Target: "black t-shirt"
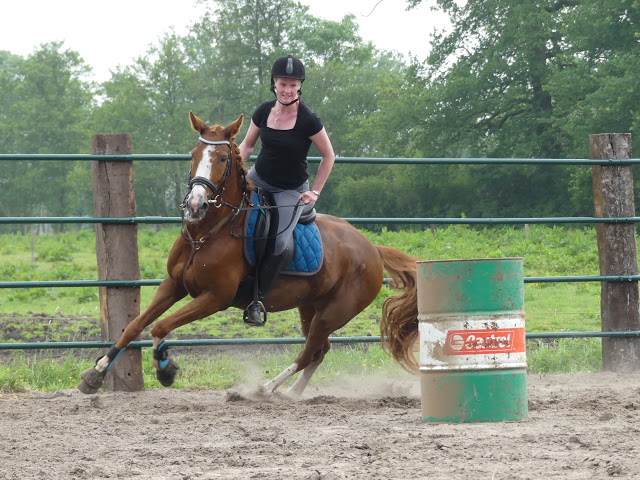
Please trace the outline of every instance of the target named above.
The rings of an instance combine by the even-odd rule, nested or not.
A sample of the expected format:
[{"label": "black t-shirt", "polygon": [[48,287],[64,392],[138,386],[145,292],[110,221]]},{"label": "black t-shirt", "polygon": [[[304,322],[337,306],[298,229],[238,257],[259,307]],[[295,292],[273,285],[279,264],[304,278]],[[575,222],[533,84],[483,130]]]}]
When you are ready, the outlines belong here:
[{"label": "black t-shirt", "polygon": [[260,136],[262,147],[255,164],[255,168],[259,176],[269,184],[282,189],[295,189],[304,183],[309,177],[307,169],[307,157],[311,144],[310,137],[320,132],[323,126],[318,116],[311,111],[306,105],[300,101],[295,126],[289,130],[281,130],[273,129],[267,126],[267,120],[276,100],[262,103],[257,109],[252,116],[253,123],[260,129]]}]

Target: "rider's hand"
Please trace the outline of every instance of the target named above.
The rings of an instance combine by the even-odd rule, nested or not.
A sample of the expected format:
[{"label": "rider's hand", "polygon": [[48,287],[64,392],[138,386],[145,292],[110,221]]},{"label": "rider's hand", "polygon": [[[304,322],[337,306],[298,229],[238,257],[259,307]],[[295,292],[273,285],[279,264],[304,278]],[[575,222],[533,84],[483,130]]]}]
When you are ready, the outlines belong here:
[{"label": "rider's hand", "polygon": [[317,202],[317,201],[319,197],[319,193],[312,190],[311,190],[303,192],[300,196],[299,200],[306,204],[313,203]]}]

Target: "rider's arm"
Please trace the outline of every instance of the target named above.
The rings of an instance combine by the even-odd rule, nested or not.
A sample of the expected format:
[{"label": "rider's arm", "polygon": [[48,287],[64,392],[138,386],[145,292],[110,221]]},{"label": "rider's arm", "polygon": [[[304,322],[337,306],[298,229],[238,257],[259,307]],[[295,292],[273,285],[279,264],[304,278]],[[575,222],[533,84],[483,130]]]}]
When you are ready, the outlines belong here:
[{"label": "rider's arm", "polygon": [[312,190],[308,192],[304,192],[300,199],[303,201],[308,200],[314,202],[318,200],[318,196],[312,191],[321,192],[332,169],[335,160],[335,156],[332,145],[325,128],[322,128],[322,130],[316,134],[310,137],[312,141],[317,148],[321,156],[321,162],[314,180]]},{"label": "rider's arm", "polygon": [[250,125],[244,140],[239,146],[240,153],[243,160],[243,162],[247,162],[256,144],[259,137],[260,131],[259,127],[256,126],[252,119]]}]

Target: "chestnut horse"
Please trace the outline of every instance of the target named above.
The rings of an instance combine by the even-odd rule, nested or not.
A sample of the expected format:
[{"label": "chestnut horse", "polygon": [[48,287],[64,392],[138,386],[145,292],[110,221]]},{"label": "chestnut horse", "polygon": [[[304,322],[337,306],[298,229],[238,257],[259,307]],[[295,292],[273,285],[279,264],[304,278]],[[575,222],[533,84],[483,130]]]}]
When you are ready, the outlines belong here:
[{"label": "chestnut horse", "polygon": [[[253,186],[247,181],[242,157],[234,140],[242,125],[243,115],[226,127],[218,125],[210,127],[190,112],[191,127],[201,136],[191,153],[190,189],[183,206],[186,217],[185,225],[170,252],[167,265],[168,275],[162,282],[149,306],[131,322],[109,352],[98,360],[95,366],[83,372],[78,387],[83,393],[95,393],[118,354],[148,326],[176,302],[189,295],[194,299],[175,312],[156,322],[151,331],[154,349],[153,362],[159,380],[166,387],[173,383],[178,367],[168,355],[164,340],[175,328],[231,307],[244,308],[249,300],[237,294],[241,281],[251,273],[252,267],[245,258],[243,240],[235,231],[241,229],[247,213],[252,207],[248,198]],[[415,259],[395,249],[374,245],[348,222],[329,215],[318,214],[315,220],[323,243],[324,259],[320,271],[307,277],[280,274],[264,301],[267,311],[281,311],[297,307],[306,343],[302,351],[288,368],[263,386],[264,393],[271,394],[290,377],[302,370],[289,392],[300,396],[330,347],[329,336],[358,314],[374,300],[383,282],[383,268],[392,276],[391,287],[401,291],[397,296],[385,299],[381,327],[384,348],[408,370],[417,367],[411,347],[417,336],[416,267]]]}]

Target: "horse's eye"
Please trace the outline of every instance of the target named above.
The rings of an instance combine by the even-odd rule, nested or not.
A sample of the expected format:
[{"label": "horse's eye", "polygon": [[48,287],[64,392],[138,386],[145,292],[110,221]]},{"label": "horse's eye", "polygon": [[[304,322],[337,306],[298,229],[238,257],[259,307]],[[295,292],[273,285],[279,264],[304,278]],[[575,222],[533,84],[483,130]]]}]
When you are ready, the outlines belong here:
[{"label": "horse's eye", "polygon": [[220,163],[226,163],[228,158],[228,156],[226,155],[224,155],[220,157]]}]

